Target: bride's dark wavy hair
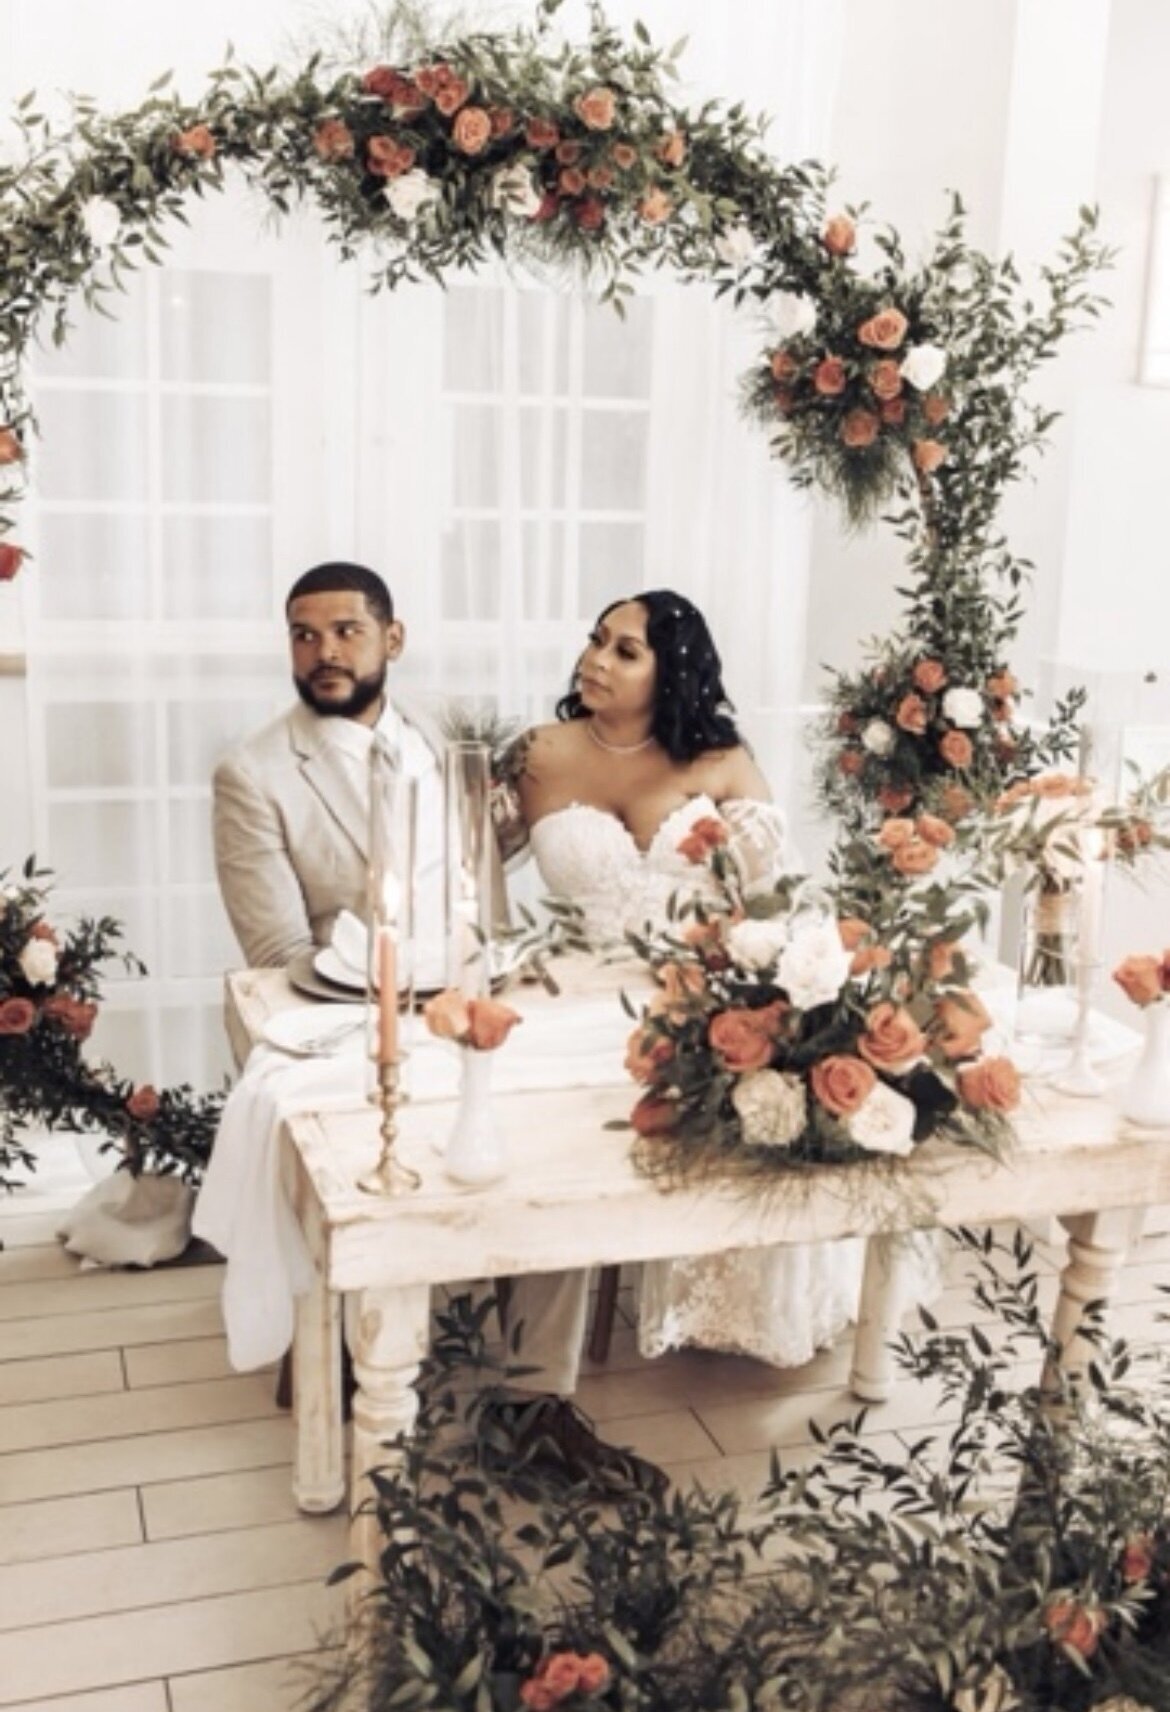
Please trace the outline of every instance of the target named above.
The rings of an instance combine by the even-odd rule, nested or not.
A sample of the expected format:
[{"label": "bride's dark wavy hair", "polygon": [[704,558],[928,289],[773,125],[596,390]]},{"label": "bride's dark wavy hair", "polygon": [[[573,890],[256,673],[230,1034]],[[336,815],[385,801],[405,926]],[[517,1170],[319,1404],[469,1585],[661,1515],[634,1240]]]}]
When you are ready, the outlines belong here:
[{"label": "bride's dark wavy hair", "polygon": [[[724,688],[720,656],[704,616],[692,602],[671,590],[650,590],[615,600],[599,614],[598,625],[617,607],[632,601],[641,604],[647,613],[647,641],[656,659],[656,689],[651,734],[675,762],[689,762],[707,751],[738,746],[742,741],[733,717],[733,706]],[[590,716],[576,688],[576,666],[568,693],[556,704],[556,717],[562,721]]]}]

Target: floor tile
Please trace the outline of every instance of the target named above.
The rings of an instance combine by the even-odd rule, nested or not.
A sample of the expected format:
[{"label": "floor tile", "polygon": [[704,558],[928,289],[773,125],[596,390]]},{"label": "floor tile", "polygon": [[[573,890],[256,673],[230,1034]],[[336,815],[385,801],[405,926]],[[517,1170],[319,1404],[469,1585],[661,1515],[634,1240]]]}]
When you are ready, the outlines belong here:
[{"label": "floor tile", "polygon": [[287,1416],[278,1419],[235,1422],[226,1425],[111,1440],[101,1444],[70,1446],[47,1450],[16,1452],[0,1457],[0,1503],[105,1490],[128,1485],[148,1485],[154,1482],[268,1465],[292,1459],[292,1428]]},{"label": "floor tile", "polygon": [[290,1520],[299,1515],[292,1492],[292,1465],[287,1460],[271,1467],[256,1468],[234,1473],[165,1481],[142,1488],[141,1501],[147,1539],[156,1540]]},{"label": "floor tile", "polygon": [[120,1438],[132,1433],[149,1434],[272,1415],[278,1412],[270,1375],[250,1375],[77,1399],[9,1406],[0,1415],[0,1455],[32,1449]]},{"label": "floor tile", "polygon": [[[128,1384],[134,1389],[172,1383],[179,1384],[192,1381],[230,1376],[233,1372],[228,1360],[226,1338],[221,1336],[143,1346],[125,1351],[125,1365]],[[275,1369],[264,1369],[273,1375],[271,1385],[275,1388]]]},{"label": "floor tile", "polygon": [[81,1496],[0,1506],[0,1565],[22,1563],[72,1552],[103,1552],[111,1548],[139,1542],[144,1538],[137,1493],[129,1486],[119,1490]]},{"label": "floor tile", "polygon": [[169,1685],[172,1712],[288,1712],[302,1700],[310,1685],[315,1682],[314,1665],[326,1666],[338,1654],[327,1649],[310,1655],[170,1678]]},{"label": "floor tile", "polygon": [[81,1310],[91,1314],[103,1314],[120,1309],[217,1298],[222,1287],[223,1271],[219,1266],[162,1268],[145,1271],[81,1271],[75,1262],[75,1274],[70,1277],[5,1285],[0,1270],[0,1321],[71,1314]]},{"label": "floor tile", "polygon": [[218,1299],[124,1308],[115,1312],[82,1312],[7,1322],[1,1338],[6,1360],[120,1347],[125,1348],[170,1341],[197,1339],[222,1334],[223,1323]]},{"label": "floor tile", "polygon": [[78,1695],[55,1696],[12,1704],[8,1712],[171,1712],[165,1683],[160,1680],[148,1683],[128,1684]]},{"label": "floor tile", "polygon": [[81,1398],[101,1393],[122,1391],[126,1384],[120,1352],[115,1348],[83,1354],[17,1361],[0,1358],[0,1410],[12,1405],[35,1403],[57,1398]]}]

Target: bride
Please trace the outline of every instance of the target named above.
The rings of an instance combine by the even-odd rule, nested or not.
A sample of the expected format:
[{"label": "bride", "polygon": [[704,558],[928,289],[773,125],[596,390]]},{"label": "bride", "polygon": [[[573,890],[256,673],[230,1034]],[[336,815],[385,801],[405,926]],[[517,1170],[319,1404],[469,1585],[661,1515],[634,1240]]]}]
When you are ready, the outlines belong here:
[{"label": "bride", "polygon": [[[766,883],[784,864],[784,825],[759,769],[739,736],[721,680],[721,662],[703,615],[686,598],[669,591],[648,591],[610,605],[597,620],[553,724],[536,728],[522,737],[512,770],[532,849],[546,889],[580,907],[591,938],[608,942],[665,921],[671,895],[696,885],[696,868],[677,848],[697,819],[717,813],[729,827],[729,849],[749,881]],[[777,1365],[801,1365],[856,1317],[864,1246],[856,1241],[731,1251],[723,1255],[648,1263],[643,1267],[638,1344],[645,1355],[655,1355],[684,1344],[747,1354]]]}]

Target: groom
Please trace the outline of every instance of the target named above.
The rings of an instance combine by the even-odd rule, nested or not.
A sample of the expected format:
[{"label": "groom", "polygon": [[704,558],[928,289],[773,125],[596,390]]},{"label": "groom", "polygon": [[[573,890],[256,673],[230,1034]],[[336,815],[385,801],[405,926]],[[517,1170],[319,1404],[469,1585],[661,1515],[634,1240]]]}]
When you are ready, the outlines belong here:
[{"label": "groom", "polygon": [[[363,565],[332,561],[307,570],[294,584],[285,603],[297,704],[231,751],[216,769],[213,782],[215,852],[221,896],[250,966],[279,966],[327,941],[340,909],[365,917],[369,756],[377,732],[386,740],[408,774],[418,779],[415,897],[418,989],[442,987],[446,970],[441,734],[424,713],[389,699],[387,669],[403,652],[406,633],[384,580]],[[513,1285],[511,1321],[519,1333],[516,1355],[528,1370],[514,1392],[485,1406],[485,1414],[520,1453],[608,1490],[662,1485],[661,1471],[599,1440],[571,1402],[584,1330],[587,1276],[578,1272],[522,1277]]]}]

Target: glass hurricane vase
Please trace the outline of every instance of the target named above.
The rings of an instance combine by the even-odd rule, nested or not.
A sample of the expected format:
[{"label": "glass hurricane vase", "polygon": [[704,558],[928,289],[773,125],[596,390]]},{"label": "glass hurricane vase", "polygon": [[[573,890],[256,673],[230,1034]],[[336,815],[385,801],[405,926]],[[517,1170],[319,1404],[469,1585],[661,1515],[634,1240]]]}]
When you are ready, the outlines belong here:
[{"label": "glass hurricane vase", "polygon": [[1015,1033],[1017,1040],[1042,1047],[1070,1044],[1075,1034],[1078,1011],[1078,986],[1080,894],[1074,885],[1059,888],[1043,887],[1025,900],[1020,946]]}]

